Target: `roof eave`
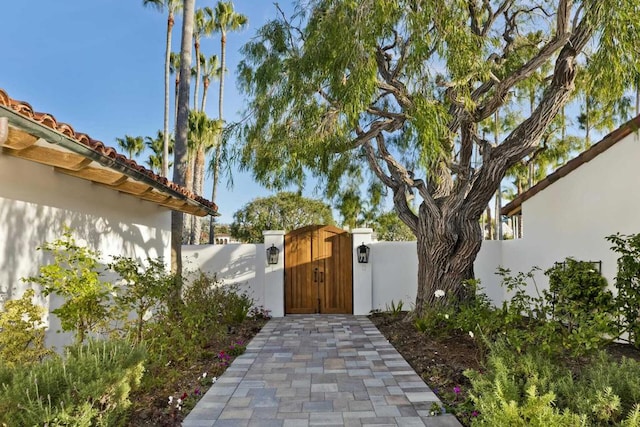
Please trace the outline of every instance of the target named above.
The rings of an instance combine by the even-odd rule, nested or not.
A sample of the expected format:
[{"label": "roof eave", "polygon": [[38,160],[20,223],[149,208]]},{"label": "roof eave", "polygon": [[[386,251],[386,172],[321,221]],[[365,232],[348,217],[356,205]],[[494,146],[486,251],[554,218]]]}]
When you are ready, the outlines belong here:
[{"label": "roof eave", "polygon": [[[176,185],[162,177],[166,183],[161,182],[130,166],[116,158],[110,157],[93,149],[77,140],[21,114],[8,107],[0,105],[0,117],[6,117],[11,128],[17,129],[30,135],[37,139],[41,139],[55,146],[62,147],[85,158],[102,166],[118,172],[129,179],[143,184],[166,196],[165,201],[149,193],[144,196],[136,195],[141,199],[151,201],[171,209],[199,216],[219,216],[215,206],[208,206],[194,199],[171,187]],[[45,161],[38,162],[48,164],[60,172],[80,177],[95,182],[89,177],[80,175],[77,170],[61,168]],[[23,157],[18,153],[22,150],[7,146],[8,140],[1,145],[8,148],[8,154]],[[116,184],[105,184],[118,192],[124,181]],[[121,191],[135,196],[136,192]],[[101,185],[106,183],[98,181]]]}]

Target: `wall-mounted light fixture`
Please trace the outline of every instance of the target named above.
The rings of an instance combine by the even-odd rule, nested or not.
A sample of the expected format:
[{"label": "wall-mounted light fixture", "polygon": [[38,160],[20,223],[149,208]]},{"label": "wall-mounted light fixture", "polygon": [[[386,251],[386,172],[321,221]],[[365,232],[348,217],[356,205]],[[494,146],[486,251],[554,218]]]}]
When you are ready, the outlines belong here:
[{"label": "wall-mounted light fixture", "polygon": [[370,252],[370,248],[363,243],[361,245],[357,247],[357,257],[358,263],[368,263],[369,259]]},{"label": "wall-mounted light fixture", "polygon": [[273,265],[278,264],[279,256],[279,252],[280,252],[278,248],[277,249],[273,243],[271,247],[270,247],[266,250],[267,256],[267,261],[269,265]]}]

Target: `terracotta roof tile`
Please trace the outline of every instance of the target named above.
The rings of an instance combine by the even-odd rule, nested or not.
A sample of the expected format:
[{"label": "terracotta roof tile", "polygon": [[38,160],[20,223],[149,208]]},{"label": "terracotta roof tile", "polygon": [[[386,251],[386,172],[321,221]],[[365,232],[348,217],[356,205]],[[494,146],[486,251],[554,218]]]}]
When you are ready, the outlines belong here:
[{"label": "terracotta roof tile", "polygon": [[196,194],[184,187],[171,182],[167,178],[157,174],[143,166],[138,164],[135,160],[129,159],[114,148],[106,145],[103,142],[93,139],[87,134],[75,131],[71,125],[57,121],[51,114],[35,112],[29,103],[12,99],[4,90],[0,88],[0,105],[10,108],[21,115],[33,120],[42,125],[61,133],[100,154],[106,156],[127,167],[137,171],[147,176],[161,185],[177,192],[217,212],[217,206],[207,199]]}]

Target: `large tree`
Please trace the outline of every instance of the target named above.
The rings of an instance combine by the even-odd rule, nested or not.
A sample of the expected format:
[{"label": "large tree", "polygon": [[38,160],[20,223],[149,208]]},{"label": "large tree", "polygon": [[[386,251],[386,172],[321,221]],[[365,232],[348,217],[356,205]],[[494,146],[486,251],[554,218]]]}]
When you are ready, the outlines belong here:
[{"label": "large tree", "polygon": [[182,0],[143,0],[144,6],[153,6],[160,10],[166,9],[168,14],[167,21],[167,26],[165,44],[164,82],[164,106],[163,129],[163,136],[162,175],[168,178],[169,168],[169,120],[170,98],[170,71],[171,39],[172,31],[175,21],[175,15],[179,12],[182,7]]},{"label": "large tree", "polygon": [[[246,26],[248,22],[248,18],[244,15],[235,12],[232,1],[219,1],[215,7],[214,18],[214,31],[220,32],[221,47],[220,58],[219,93],[218,106],[219,114],[218,118],[223,123],[224,78],[226,70],[226,55],[227,33],[230,31],[236,31]],[[220,163],[223,147],[222,133],[220,133],[220,140],[216,146],[213,158],[211,162],[211,167],[213,179],[211,201],[216,202],[218,184],[219,184]],[[209,232],[209,244],[214,244],[214,218],[211,217]]]},{"label": "large tree", "polygon": [[206,7],[196,10],[194,20],[194,52],[196,60],[196,67],[194,91],[193,110],[198,111],[198,98],[201,73],[201,67],[202,63],[201,56],[200,43],[202,36],[207,37],[212,34],[214,27],[214,11],[209,7]]},{"label": "large tree", "polygon": [[[243,89],[249,97],[252,116],[243,133],[243,164],[252,168],[257,180],[277,186],[295,182],[301,185],[308,170],[322,178],[329,193],[337,194],[344,171],[356,164],[364,164],[391,191],[396,212],[416,236],[419,265],[415,312],[420,315],[426,306],[453,303],[466,296],[463,282],[473,277],[473,264],[482,242],[480,218],[509,167],[535,151],[544,132],[571,95],[577,74],[587,72],[594,86],[608,88],[598,94],[610,100],[621,96],[638,66],[640,39],[637,0],[361,0],[307,0],[298,2],[297,15],[272,20],[259,30],[257,38],[244,47],[245,58],[239,69]],[[484,139],[479,129],[492,121],[497,110],[514,100],[511,92],[550,62],[550,73],[540,81],[542,92],[533,110],[496,143]],[[417,209],[414,213],[407,200],[410,193],[415,194]],[[476,147],[481,155],[479,165],[471,162]],[[582,56],[587,45],[591,47],[588,65]],[[435,290],[445,290],[445,298],[435,298]]]},{"label": "large tree", "polygon": [[[144,137],[145,145],[152,153],[149,157],[146,163],[155,173],[161,173],[162,169],[162,161],[164,141],[164,136],[163,132],[159,130],[155,138],[148,136]],[[174,147],[174,140],[171,136],[169,146],[169,153],[172,154]],[[171,162],[168,164],[171,165]]]},{"label": "large tree", "polygon": [[[205,161],[206,153],[213,147],[221,130],[221,125],[218,119],[210,119],[204,111],[191,111],[189,115],[189,142],[192,146],[192,150],[195,154],[193,172],[193,192],[202,196],[204,185]],[[201,222],[198,217],[192,215],[189,230],[189,244],[200,244],[201,226]]]},{"label": "large tree", "polygon": [[[180,74],[178,99],[176,105],[178,111],[175,138],[173,182],[184,187],[186,179],[186,172],[188,160],[187,151],[189,105],[192,53],[191,49],[193,37],[193,22],[195,7],[195,0],[184,0],[183,5],[184,9],[180,57]],[[182,258],[181,252],[184,215],[180,212],[172,210],[171,221],[171,270],[176,276],[176,285],[172,301],[180,300],[181,290]]]},{"label": "large tree", "polygon": [[231,226],[231,235],[238,240],[250,243],[259,243],[263,241],[263,230],[280,230],[291,231],[307,225],[320,224],[334,224],[331,208],[327,204],[319,200],[310,199],[291,192],[282,192],[272,196],[261,198],[256,198],[234,213],[234,220]]}]

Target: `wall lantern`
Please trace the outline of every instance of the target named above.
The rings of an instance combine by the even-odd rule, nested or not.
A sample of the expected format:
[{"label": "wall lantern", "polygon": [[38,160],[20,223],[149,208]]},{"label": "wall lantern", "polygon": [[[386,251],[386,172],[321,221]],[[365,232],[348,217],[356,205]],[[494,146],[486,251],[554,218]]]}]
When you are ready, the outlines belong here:
[{"label": "wall lantern", "polygon": [[269,265],[271,265],[278,264],[279,252],[280,252],[278,248],[277,249],[273,243],[272,246],[266,250],[267,256],[267,261]]},{"label": "wall lantern", "polygon": [[368,263],[369,260],[370,248],[363,243],[361,245],[357,247],[357,257],[358,263]]}]

